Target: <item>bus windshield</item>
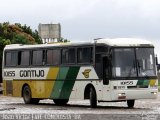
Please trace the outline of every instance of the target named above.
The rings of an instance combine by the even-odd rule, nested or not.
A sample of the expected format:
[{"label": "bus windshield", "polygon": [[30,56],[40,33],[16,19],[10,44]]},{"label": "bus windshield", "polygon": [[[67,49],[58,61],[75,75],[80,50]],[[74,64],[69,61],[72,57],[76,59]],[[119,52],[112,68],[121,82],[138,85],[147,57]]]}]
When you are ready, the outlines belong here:
[{"label": "bus windshield", "polygon": [[152,48],[114,48],[113,51],[112,70],[113,77],[145,77],[156,76],[155,66],[154,55],[154,49]]}]

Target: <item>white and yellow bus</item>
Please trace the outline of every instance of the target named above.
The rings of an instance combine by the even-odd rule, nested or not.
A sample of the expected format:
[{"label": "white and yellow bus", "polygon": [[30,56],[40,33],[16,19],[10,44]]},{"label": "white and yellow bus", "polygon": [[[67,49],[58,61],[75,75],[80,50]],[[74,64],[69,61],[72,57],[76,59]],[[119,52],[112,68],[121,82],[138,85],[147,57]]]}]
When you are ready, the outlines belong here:
[{"label": "white and yellow bus", "polygon": [[140,39],[126,38],[119,38],[117,39],[100,39],[93,42],[56,44],[28,45],[8,45],[4,48],[3,61],[3,83],[4,89],[3,93],[5,96],[9,95],[17,97],[23,97],[25,104],[38,103],[42,99],[53,99],[54,103],[58,105],[65,105],[71,99],[79,99],[77,100],[89,99],[91,107],[96,107],[98,102],[108,102],[127,101],[128,107],[133,107],[136,99],[154,99],[157,97],[158,87],[158,82],[156,72],[154,52],[154,47],[152,43],[148,41]]}]

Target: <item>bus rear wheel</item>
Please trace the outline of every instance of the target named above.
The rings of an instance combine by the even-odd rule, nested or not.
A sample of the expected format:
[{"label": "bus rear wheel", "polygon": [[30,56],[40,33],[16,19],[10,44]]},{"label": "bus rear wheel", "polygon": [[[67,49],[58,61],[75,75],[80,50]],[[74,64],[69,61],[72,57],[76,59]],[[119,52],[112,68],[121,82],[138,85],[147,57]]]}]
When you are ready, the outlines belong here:
[{"label": "bus rear wheel", "polygon": [[57,105],[66,105],[67,104],[69,100],[67,99],[53,99],[54,103]]},{"label": "bus rear wheel", "polygon": [[34,98],[32,98],[32,95],[30,87],[27,85],[23,88],[23,89],[22,93],[24,102],[26,103],[24,104],[38,104],[40,99]]},{"label": "bus rear wheel", "polygon": [[91,108],[93,108],[97,107],[97,99],[95,90],[94,90],[92,86],[90,89],[90,104]]},{"label": "bus rear wheel", "polygon": [[135,100],[127,100],[128,109],[129,108],[133,108],[134,106]]}]

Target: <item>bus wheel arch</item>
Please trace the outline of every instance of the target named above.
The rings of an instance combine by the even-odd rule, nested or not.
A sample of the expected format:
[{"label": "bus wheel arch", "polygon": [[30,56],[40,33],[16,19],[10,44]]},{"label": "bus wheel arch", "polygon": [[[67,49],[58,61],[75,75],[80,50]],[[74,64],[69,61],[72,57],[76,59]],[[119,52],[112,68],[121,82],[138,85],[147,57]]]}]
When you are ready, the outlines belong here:
[{"label": "bus wheel arch", "polygon": [[22,96],[25,103],[26,104],[38,104],[40,99],[36,98],[32,98],[32,93],[31,89],[29,85],[25,83],[22,88]]},{"label": "bus wheel arch", "polygon": [[84,99],[89,99],[90,97],[90,88],[93,87],[93,88],[95,87],[91,84],[87,84],[89,85],[86,85],[84,92]]},{"label": "bus wheel arch", "polygon": [[90,99],[90,106],[93,108],[97,106],[97,96],[96,91],[93,85],[92,84],[88,84],[85,88],[84,93],[84,99]]},{"label": "bus wheel arch", "polygon": [[24,84],[22,88],[22,96],[25,103],[25,104],[29,104],[32,103],[32,94],[30,86],[28,84]]}]

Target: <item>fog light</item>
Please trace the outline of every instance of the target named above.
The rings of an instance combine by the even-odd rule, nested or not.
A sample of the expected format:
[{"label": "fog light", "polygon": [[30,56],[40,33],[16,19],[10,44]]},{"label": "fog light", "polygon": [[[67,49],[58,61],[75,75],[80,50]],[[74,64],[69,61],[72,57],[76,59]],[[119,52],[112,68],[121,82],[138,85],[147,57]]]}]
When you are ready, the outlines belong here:
[{"label": "fog light", "polygon": [[125,96],[125,93],[118,93],[118,96]]},{"label": "fog light", "polygon": [[120,94],[119,92],[118,96],[122,96],[121,92]]},{"label": "fog light", "polygon": [[118,99],[122,99],[120,100],[125,99],[126,99],[125,93],[118,93]]}]

